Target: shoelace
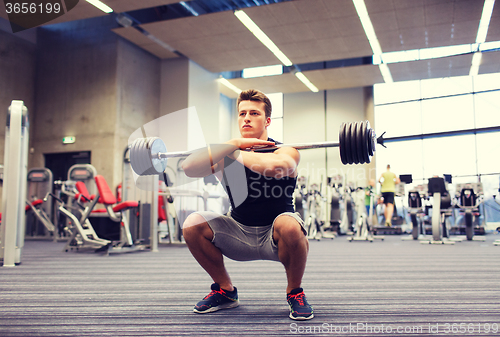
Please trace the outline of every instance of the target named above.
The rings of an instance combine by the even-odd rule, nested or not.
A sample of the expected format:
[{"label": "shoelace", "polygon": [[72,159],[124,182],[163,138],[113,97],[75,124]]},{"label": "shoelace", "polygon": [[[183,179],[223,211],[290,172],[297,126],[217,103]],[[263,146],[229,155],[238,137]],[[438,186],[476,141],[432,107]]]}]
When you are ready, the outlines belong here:
[{"label": "shoelace", "polygon": [[213,290],[203,299],[205,300],[216,294],[223,294],[225,293],[221,290],[217,291],[218,290]]},{"label": "shoelace", "polygon": [[289,296],[294,299],[298,302],[300,306],[304,306],[304,296],[305,296],[304,292],[302,292],[297,294],[291,295]]}]

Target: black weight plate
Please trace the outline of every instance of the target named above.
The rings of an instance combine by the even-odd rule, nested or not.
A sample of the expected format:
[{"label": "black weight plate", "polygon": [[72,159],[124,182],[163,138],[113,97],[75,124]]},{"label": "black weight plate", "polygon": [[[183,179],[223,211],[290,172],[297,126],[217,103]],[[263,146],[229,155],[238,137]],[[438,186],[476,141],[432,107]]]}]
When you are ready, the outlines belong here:
[{"label": "black weight plate", "polygon": [[371,130],[370,125],[368,121],[366,121],[365,124],[365,144],[366,158],[366,162],[369,163],[371,162],[371,156],[373,155],[373,151],[371,148],[372,144],[371,146],[370,136]]},{"label": "black weight plate", "polygon": [[345,140],[344,144],[346,145],[345,147],[346,153],[345,151],[346,159],[346,163],[348,164],[352,164],[353,162],[352,158],[351,141],[351,133],[352,123],[348,123],[347,126],[345,136]]},{"label": "black weight plate", "polygon": [[376,141],[375,136],[376,138],[375,131],[371,128],[369,128],[368,141],[370,145],[368,149],[369,149],[369,151],[368,153],[370,157],[374,155],[376,148]]},{"label": "black weight plate", "polygon": [[374,155],[374,151],[373,132],[373,128],[372,130],[368,121],[367,122],[367,131],[368,129],[366,141],[367,145],[368,153],[369,156],[373,156]]},{"label": "black weight plate", "polygon": [[369,156],[371,161],[371,157],[375,154],[375,131],[370,127],[370,123],[367,122],[367,126],[368,130],[366,137],[367,137],[368,151],[368,158]]},{"label": "black weight plate", "polygon": [[360,123],[361,129],[359,137],[359,141],[358,148],[360,148],[360,155],[362,159],[362,163],[364,163],[368,162],[367,158],[368,156],[368,152],[366,140],[366,135],[367,131],[365,122],[361,122],[363,123]]},{"label": "black weight plate", "polygon": [[357,122],[353,122],[351,126],[351,136],[350,140],[351,144],[351,150],[352,164],[356,164],[358,163],[357,152],[357,125],[358,123]]},{"label": "black weight plate", "polygon": [[346,123],[342,123],[340,128],[339,135],[339,144],[340,156],[342,164],[346,165],[347,164],[347,160],[345,152],[346,152],[346,142],[345,144],[346,138],[345,140],[346,128],[347,127]]},{"label": "black weight plate", "polygon": [[357,155],[357,128],[358,124],[357,122],[353,122],[351,126],[351,140],[350,138],[351,144],[351,150],[352,164],[357,164],[359,163],[359,159]]},{"label": "black weight plate", "polygon": [[365,162],[365,158],[363,155],[363,146],[364,142],[363,133],[363,122],[358,122],[360,123],[355,123],[357,124],[356,133],[356,153],[358,157],[358,164],[364,164]]},{"label": "black weight plate", "polygon": [[348,131],[349,125],[346,123],[344,123],[343,138],[343,154],[345,158],[345,162],[344,163],[345,165],[349,164],[348,156],[350,145],[348,141]]}]

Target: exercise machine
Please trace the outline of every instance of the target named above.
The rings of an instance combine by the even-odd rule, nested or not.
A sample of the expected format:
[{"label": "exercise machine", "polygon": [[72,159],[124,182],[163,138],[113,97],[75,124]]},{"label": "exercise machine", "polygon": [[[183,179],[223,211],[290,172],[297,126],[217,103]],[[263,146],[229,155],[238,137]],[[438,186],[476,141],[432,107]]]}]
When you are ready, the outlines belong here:
[{"label": "exercise machine", "polygon": [[[160,180],[164,174],[152,176],[139,176],[135,174],[131,168],[130,157],[130,148],[128,145],[124,150],[122,168],[122,179],[121,183],[122,187],[122,202],[129,201],[135,201],[139,202],[139,208],[138,210],[139,216],[137,220],[130,223],[130,227],[134,242],[141,242],[142,245],[148,245],[153,253],[158,251],[159,234],[159,206],[160,208],[159,199]],[[125,211],[127,218],[132,219],[134,217],[131,211]],[[171,181],[175,183],[175,174],[170,176]]]},{"label": "exercise machine", "polygon": [[466,238],[469,242],[473,240],[480,241],[485,241],[485,237],[474,237],[475,230],[483,229],[483,235],[485,230],[478,225],[477,226],[479,215],[479,207],[484,201],[481,183],[468,183],[466,184],[457,184],[456,189],[458,201],[458,206],[464,217]]},{"label": "exercise machine", "polygon": [[357,217],[355,224],[355,231],[348,239],[349,242],[356,241],[365,241],[372,242],[376,239],[384,240],[384,236],[379,236],[373,235],[372,231],[373,225],[372,223],[374,206],[374,194],[372,190],[368,190],[370,201],[370,205],[368,214],[367,215],[365,204],[366,191],[364,188],[358,187],[355,192],[356,200],[355,198],[356,212]]},{"label": "exercise machine", "polygon": [[25,235],[25,217],[26,183],[29,139],[29,125],[28,110],[22,101],[13,99],[7,113],[7,120],[5,132],[4,165],[2,199],[2,221],[0,235],[0,259],[3,259],[3,266],[10,267],[20,264]]},{"label": "exercise machine", "polygon": [[343,205],[338,235],[344,235],[352,233],[353,213],[352,197],[351,194],[353,190],[352,186],[347,186],[347,177],[343,176],[343,182],[341,188],[341,201]]},{"label": "exercise machine", "polygon": [[424,223],[425,211],[422,200],[426,193],[423,189],[427,190],[426,185],[419,185],[414,189],[408,192],[408,207],[411,220],[412,224],[412,234],[411,236],[413,240],[417,240],[425,236],[425,230]]},{"label": "exercise machine", "polygon": [[305,193],[306,185],[306,178],[302,176],[297,179],[297,184],[296,188],[294,192],[294,203],[295,211],[299,213],[302,219],[305,219],[305,213],[304,206],[306,191]]},{"label": "exercise machine", "polygon": [[71,208],[65,205],[64,201],[54,195],[51,195],[59,202],[58,207],[59,211],[68,218],[67,226],[64,228],[69,237],[63,251],[67,252],[74,249],[77,250],[90,248],[98,251],[102,249],[106,251],[111,242],[111,241],[99,237],[90,223],[89,216],[98,201],[98,196],[90,197],[90,195],[83,193],[79,196],[76,195],[76,191],[71,187],[71,182],[55,182],[61,184],[63,194],[68,196],[68,199],[77,199],[76,203],[71,203]]},{"label": "exercise machine", "polygon": [[[134,201],[127,201],[118,203],[115,196],[109,187],[103,176],[97,174],[94,179],[98,190],[94,197],[89,194],[83,182],[77,182],[76,187],[79,193],[75,195],[80,205],[80,197],[86,201],[86,205],[82,206],[83,210],[79,218],[62,206],[58,207],[71,221],[73,225],[70,229],[71,235],[63,251],[68,251],[74,249],[88,248],[95,249],[96,252],[105,252],[109,254],[118,253],[124,253],[145,250],[148,246],[137,244],[133,241],[129,225],[129,220],[125,213],[128,210],[138,208],[138,202]],[[117,243],[99,237],[90,223],[89,218],[92,213],[109,217],[112,221],[120,223],[120,239]],[[102,203],[106,208],[95,210],[96,203]]]},{"label": "exercise machine", "polygon": [[341,204],[340,206],[341,196],[339,190],[342,186],[342,177],[339,175],[327,178],[327,186],[330,191],[330,225],[325,228],[326,235],[330,237],[335,237],[340,232],[341,216]]},{"label": "exercise machine", "polygon": [[320,222],[321,212],[321,206],[322,198],[321,193],[317,184],[312,184],[309,190],[306,195],[307,217],[305,220],[305,226],[307,233],[307,239],[313,239],[320,240],[323,236],[323,227]]},{"label": "exercise machine", "polygon": [[52,192],[53,182],[53,175],[49,168],[33,168],[28,171],[27,178],[27,198],[26,203],[28,207],[32,212],[27,212],[26,223],[25,239],[50,239],[56,241],[55,228],[52,215],[52,202],[43,202],[42,199],[50,192]]},{"label": "exercise machine", "polygon": [[428,193],[430,197],[432,194],[432,215],[431,219],[432,229],[432,240],[422,240],[421,243],[426,244],[453,244],[462,240],[458,238],[450,239],[449,230],[446,222],[446,218],[452,215],[452,208],[451,197],[446,188],[445,181],[443,177],[433,177],[428,180]]}]

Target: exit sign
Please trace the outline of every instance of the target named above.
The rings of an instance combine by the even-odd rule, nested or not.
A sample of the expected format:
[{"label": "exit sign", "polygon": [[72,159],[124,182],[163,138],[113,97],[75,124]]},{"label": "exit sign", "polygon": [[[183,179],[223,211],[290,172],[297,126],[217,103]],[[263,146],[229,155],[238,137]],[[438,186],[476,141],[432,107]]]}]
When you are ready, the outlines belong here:
[{"label": "exit sign", "polygon": [[64,145],[65,144],[70,144],[75,143],[76,139],[76,137],[72,136],[68,136],[70,137],[63,137],[62,141]]}]

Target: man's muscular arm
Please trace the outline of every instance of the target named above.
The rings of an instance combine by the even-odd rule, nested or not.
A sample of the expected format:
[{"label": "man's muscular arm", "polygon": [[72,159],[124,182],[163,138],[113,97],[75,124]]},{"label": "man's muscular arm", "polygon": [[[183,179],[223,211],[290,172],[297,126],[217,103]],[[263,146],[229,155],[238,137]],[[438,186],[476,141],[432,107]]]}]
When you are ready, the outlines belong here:
[{"label": "man's muscular arm", "polygon": [[239,149],[245,149],[250,148],[253,146],[264,146],[273,145],[275,143],[253,138],[243,138],[241,139],[234,139],[222,144],[214,144],[198,150],[187,157],[182,164],[182,167],[185,173],[189,177],[204,177],[219,171],[223,168],[221,167],[224,157],[232,154]]},{"label": "man's muscular arm", "polygon": [[300,160],[300,154],[296,149],[289,147],[282,147],[271,153],[247,152],[242,151],[237,159],[239,161],[245,166],[253,171],[269,177],[280,178],[288,176],[292,177],[296,176],[296,170]]}]

